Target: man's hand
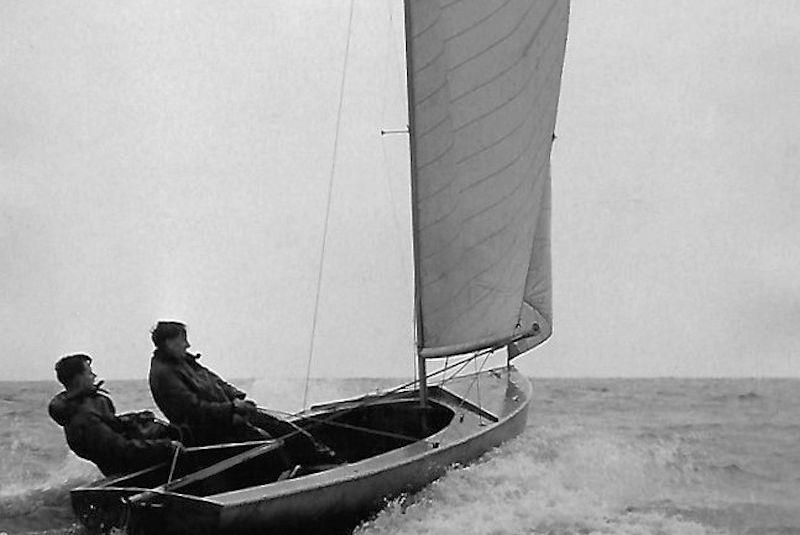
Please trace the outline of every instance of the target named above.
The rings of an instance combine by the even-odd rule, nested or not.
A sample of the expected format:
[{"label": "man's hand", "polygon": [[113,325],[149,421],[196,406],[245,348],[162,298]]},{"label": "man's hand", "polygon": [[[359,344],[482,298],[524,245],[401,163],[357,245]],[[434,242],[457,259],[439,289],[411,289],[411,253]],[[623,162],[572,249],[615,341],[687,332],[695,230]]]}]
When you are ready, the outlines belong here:
[{"label": "man's hand", "polygon": [[234,414],[240,416],[246,420],[249,420],[250,417],[256,414],[257,408],[254,402],[250,400],[243,400],[238,398],[233,400]]},{"label": "man's hand", "polygon": [[183,445],[180,441],[174,440],[170,441],[170,442],[173,449],[181,453],[182,453],[186,450],[185,449]]}]

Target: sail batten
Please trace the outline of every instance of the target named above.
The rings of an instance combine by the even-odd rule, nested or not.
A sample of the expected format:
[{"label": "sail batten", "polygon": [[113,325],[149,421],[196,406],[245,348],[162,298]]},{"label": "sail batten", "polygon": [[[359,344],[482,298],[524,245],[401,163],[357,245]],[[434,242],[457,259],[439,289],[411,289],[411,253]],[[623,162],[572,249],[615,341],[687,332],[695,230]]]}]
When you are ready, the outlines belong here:
[{"label": "sail batten", "polygon": [[411,17],[409,82],[414,99],[408,103],[414,128],[412,134],[414,206],[415,260],[421,338],[418,343],[422,356],[443,356],[505,344],[540,343],[551,331],[549,227],[550,207],[550,156],[566,39],[568,0],[409,0],[407,16]]}]

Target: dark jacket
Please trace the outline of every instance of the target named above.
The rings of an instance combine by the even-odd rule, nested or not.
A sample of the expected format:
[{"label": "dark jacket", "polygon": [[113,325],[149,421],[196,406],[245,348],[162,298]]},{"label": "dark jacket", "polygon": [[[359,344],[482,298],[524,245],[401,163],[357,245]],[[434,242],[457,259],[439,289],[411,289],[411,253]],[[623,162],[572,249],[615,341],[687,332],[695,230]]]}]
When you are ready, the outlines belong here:
[{"label": "dark jacket", "polygon": [[171,356],[157,349],[151,361],[149,380],[152,395],[157,405],[170,421],[174,425],[181,429],[185,443],[192,445],[205,445],[245,439],[240,428],[233,425],[233,399],[244,399],[245,393],[232,386],[208,369],[196,362],[197,357],[188,356],[177,358]]},{"label": "dark jacket", "polygon": [[56,395],[51,401],[48,408],[51,418],[64,428],[67,442],[72,451],[80,457],[94,462],[104,475],[127,473],[170,460],[174,449],[170,439],[151,439],[131,438],[137,434],[131,427],[132,423],[116,416],[114,407],[110,398],[96,391],[87,393],[70,394],[65,391]]}]

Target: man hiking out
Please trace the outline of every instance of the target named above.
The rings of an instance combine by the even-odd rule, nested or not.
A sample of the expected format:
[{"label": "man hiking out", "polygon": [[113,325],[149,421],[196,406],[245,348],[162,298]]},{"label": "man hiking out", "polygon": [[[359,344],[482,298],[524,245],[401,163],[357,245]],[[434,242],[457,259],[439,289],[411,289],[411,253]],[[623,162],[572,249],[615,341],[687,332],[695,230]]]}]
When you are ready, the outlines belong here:
[{"label": "man hiking out", "polygon": [[180,429],[188,445],[202,445],[259,440],[266,438],[284,438],[287,452],[293,461],[304,464],[331,463],[336,456],[330,449],[316,441],[310,434],[294,425],[258,410],[254,402],[245,398],[246,394],[197,362],[199,355],[189,354],[186,325],[179,322],[158,322],[151,332],[151,338],[155,348],[151,362],[149,380],[152,395],[157,405],[172,423]]},{"label": "man hiking out", "polygon": [[63,427],[69,447],[80,457],[94,462],[104,475],[128,473],[170,460],[175,450],[182,447],[181,443],[173,439],[180,437],[177,430],[155,420],[153,414],[148,411],[136,414],[116,416],[113,403],[105,390],[101,388],[102,382],[96,384],[97,377],[91,367],[92,358],[84,354],[76,354],[62,357],[55,365],[56,377],[66,389],[51,399],[48,409],[51,418]]}]

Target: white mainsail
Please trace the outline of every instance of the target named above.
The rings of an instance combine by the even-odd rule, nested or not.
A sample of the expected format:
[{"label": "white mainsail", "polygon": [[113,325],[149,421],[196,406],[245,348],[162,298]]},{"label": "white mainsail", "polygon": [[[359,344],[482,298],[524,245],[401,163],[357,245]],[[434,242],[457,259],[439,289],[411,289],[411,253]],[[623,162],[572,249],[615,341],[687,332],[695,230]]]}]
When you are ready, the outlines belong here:
[{"label": "white mainsail", "polygon": [[518,341],[510,353],[524,351],[548,338],[552,325],[549,239],[550,199],[550,156],[565,48],[569,0],[408,0],[409,66],[413,199],[419,349],[423,357],[447,356]]}]

